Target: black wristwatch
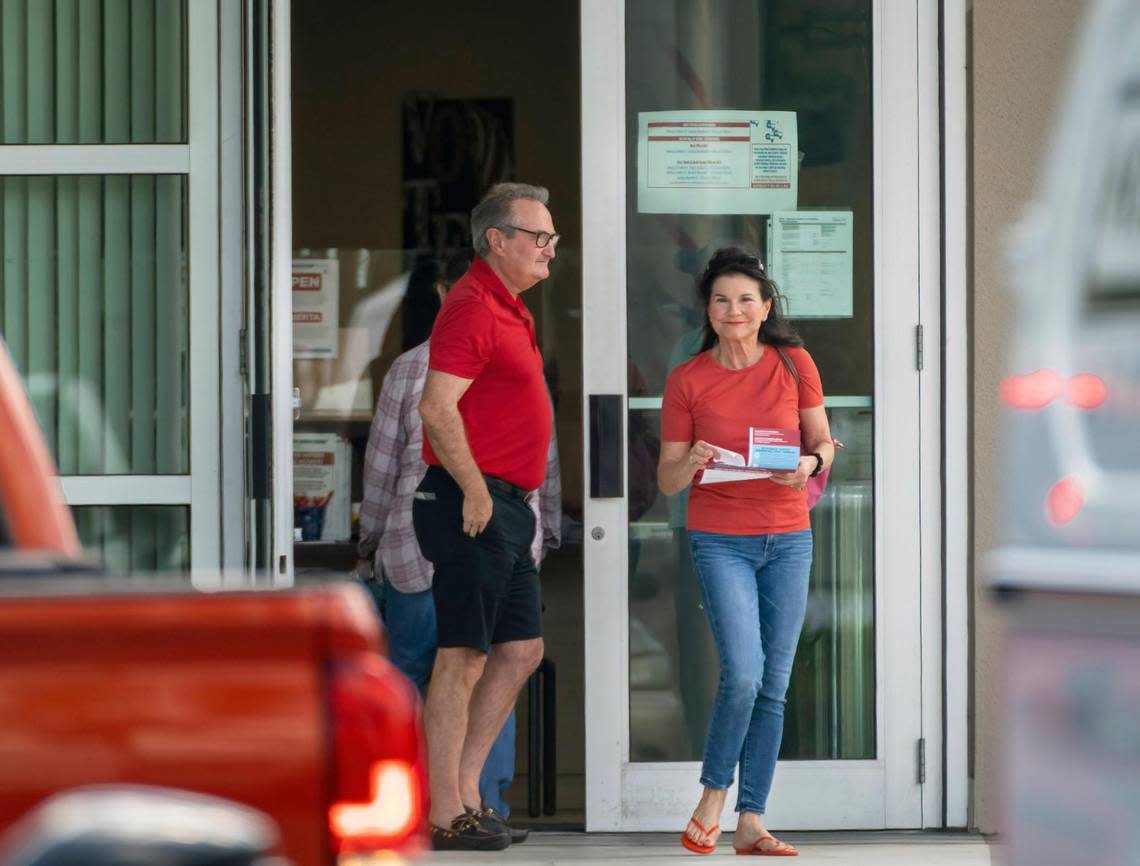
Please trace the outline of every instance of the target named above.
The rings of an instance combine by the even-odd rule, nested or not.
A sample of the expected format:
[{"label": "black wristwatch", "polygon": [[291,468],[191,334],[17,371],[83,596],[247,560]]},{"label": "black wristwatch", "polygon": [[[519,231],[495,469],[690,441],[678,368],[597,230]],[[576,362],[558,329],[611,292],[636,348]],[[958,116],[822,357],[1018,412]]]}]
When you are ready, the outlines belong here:
[{"label": "black wristwatch", "polygon": [[809,455],[816,458],[817,462],[815,469],[811,472],[809,477],[815,477],[819,475],[823,468],[824,462],[822,456],[817,452],[813,452]]}]

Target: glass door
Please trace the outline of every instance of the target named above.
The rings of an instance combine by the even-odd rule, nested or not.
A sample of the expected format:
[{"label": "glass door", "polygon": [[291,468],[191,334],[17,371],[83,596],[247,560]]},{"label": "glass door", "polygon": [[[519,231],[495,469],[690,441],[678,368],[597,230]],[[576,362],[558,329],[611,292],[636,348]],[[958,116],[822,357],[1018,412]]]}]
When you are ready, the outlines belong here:
[{"label": "glass door", "polygon": [[[578,0],[546,2],[541,10],[543,60],[551,74],[519,75],[532,61],[536,8],[530,0],[499,0],[493,5],[434,0],[412,4],[365,3],[331,16],[325,0],[275,0],[271,60],[274,134],[271,173],[258,215],[273,218],[273,299],[252,305],[257,315],[273,318],[273,344],[264,346],[259,392],[274,394],[275,467],[265,474],[277,496],[274,574],[287,581],[281,562],[302,580],[356,569],[361,534],[373,533],[382,490],[364,464],[383,386],[398,357],[424,344],[440,304],[434,285],[452,280],[470,244],[469,213],[492,184],[506,180],[541,184],[550,190],[550,209],[562,238],[549,277],[522,297],[533,315],[554,411],[561,497],[543,496],[541,576],[545,654],[541,676],[523,690],[517,709],[514,783],[506,798],[515,819],[578,827],[584,813],[582,576],[581,183]],[[274,517],[262,503],[259,525],[270,526]],[[297,403],[277,400],[296,388]]]},{"label": "glass door", "polygon": [[[922,825],[921,513],[917,463],[896,456],[917,453],[922,442],[920,379],[913,355],[919,311],[919,191],[912,181],[918,158],[916,9],[866,0],[731,0],[626,0],[623,7],[583,2],[583,266],[587,467],[591,467],[586,504],[587,829],[680,830],[699,797],[699,766],[719,665],[691,567],[685,523],[686,495],[661,497],[655,483],[662,390],[670,370],[698,352],[700,321],[694,282],[716,247],[742,243],[758,250],[785,295],[787,311],[820,369],[832,432],[848,446],[838,457],[827,492],[812,512],[815,547],[807,613],[787,700],[783,743],[768,815],[771,827],[803,829],[911,827]],[[605,396],[621,407],[621,462],[613,462]],[[721,826],[733,827],[732,791]]]}]

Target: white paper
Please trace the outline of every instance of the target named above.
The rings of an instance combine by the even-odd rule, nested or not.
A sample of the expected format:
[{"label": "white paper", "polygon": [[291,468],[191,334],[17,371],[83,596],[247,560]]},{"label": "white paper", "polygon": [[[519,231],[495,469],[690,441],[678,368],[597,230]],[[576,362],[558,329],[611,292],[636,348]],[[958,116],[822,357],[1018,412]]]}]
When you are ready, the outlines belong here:
[{"label": "white paper", "polygon": [[709,484],[768,478],[773,474],[769,471],[761,470],[731,469],[707,469],[702,473],[700,484]]},{"label": "white paper", "polygon": [[745,470],[746,462],[744,456],[737,452],[714,445],[710,445],[717,453],[714,463],[704,470],[701,477],[700,484],[711,484],[771,477],[772,472],[764,470]]},{"label": "white paper", "polygon": [[716,453],[714,463],[723,464],[727,466],[735,466],[744,467],[746,463],[744,456],[740,453],[718,446],[709,444]]},{"label": "white paper", "polygon": [[853,214],[849,211],[793,211],[773,213],[769,221],[768,236],[769,273],[778,285],[787,305],[787,313],[790,318],[849,318],[853,316]]},{"label": "white paper", "polygon": [[335,482],[336,486],[331,500],[326,508],[325,521],[322,534],[322,540],[348,540],[351,535],[351,494],[352,444],[343,437],[338,436],[336,444]]},{"label": "white paper", "polygon": [[642,213],[765,214],[797,207],[798,163],[797,121],[795,111],[680,111],[640,112],[638,144],[638,211]]},{"label": "white paper", "polygon": [[345,540],[351,535],[351,472],[352,446],[347,440],[334,433],[296,433],[293,437],[294,465],[294,497],[317,501],[332,494],[324,509],[321,540]]},{"label": "white paper", "polygon": [[335,259],[295,259],[292,264],[293,342],[293,358],[333,358],[337,357],[339,314],[339,262]]}]

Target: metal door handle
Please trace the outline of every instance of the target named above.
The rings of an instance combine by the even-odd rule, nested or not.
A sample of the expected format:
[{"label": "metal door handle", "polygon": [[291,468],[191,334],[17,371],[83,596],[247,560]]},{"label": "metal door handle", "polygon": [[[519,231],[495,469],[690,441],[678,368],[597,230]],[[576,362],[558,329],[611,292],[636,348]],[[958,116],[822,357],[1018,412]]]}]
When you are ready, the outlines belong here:
[{"label": "metal door handle", "polygon": [[623,396],[619,394],[590,394],[589,399],[590,454],[590,497],[595,498],[620,498],[624,496],[624,425]]}]

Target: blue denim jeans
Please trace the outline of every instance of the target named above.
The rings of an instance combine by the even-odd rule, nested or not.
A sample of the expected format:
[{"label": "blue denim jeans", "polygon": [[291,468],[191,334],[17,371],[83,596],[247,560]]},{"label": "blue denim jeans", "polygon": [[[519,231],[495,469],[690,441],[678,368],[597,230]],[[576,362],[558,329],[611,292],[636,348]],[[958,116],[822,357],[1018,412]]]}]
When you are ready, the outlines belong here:
[{"label": "blue denim jeans", "polygon": [[[436,651],[436,621],[435,608],[431,590],[413,593],[402,593],[386,582],[363,581],[384,621],[388,637],[390,661],[414,683],[423,695],[433,667]],[[489,752],[481,774],[479,787],[483,803],[506,817],[510,811],[505,795],[514,777],[516,721],[513,709]]]},{"label": "blue denim jeans", "polygon": [[788,533],[744,536],[693,531],[689,532],[694,564],[708,618],[720,658],[720,675],[705,748],[700,784],[723,790],[732,784],[735,767],[739,762],[740,774],[736,810],[764,814],[782,737],[785,697],[805,613],[812,549],[811,529]]}]

